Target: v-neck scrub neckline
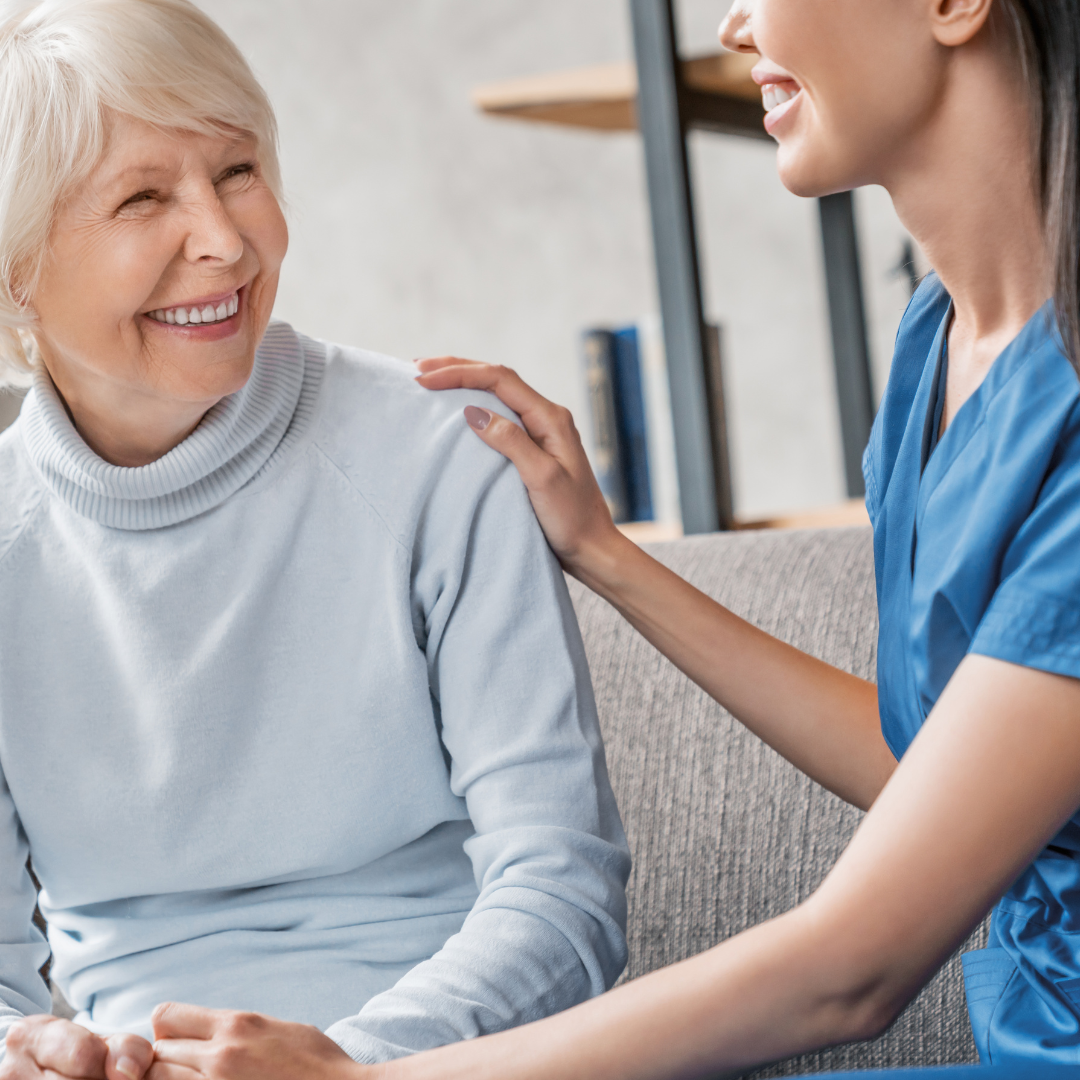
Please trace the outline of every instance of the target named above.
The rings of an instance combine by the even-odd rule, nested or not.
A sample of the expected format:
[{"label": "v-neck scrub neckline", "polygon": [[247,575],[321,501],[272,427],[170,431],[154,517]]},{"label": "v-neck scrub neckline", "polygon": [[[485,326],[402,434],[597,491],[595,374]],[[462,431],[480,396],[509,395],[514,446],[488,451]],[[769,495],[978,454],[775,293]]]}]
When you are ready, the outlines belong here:
[{"label": "v-neck scrub neckline", "polygon": [[[947,376],[947,334],[953,303],[938,278],[930,274],[914,296],[899,330],[890,378],[864,459],[868,509],[873,526],[879,614],[878,689],[883,735],[898,758],[905,752],[965,655],[973,653],[1080,679],[1080,382],[1061,345],[1049,301],[998,356],[985,377],[938,438]],[[1011,887],[995,911],[989,948],[965,956],[969,1011],[980,1056],[985,1063],[1023,1058],[1080,1064],[1080,942],[1068,935],[1080,934],[1080,813]]]}]

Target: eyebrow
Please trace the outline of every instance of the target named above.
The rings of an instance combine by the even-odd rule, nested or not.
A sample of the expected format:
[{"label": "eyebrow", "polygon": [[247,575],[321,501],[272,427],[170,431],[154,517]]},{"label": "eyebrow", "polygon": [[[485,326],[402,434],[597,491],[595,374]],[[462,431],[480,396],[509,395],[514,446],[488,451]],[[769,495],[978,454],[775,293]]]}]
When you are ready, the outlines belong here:
[{"label": "eyebrow", "polygon": [[122,182],[139,178],[146,178],[164,175],[171,171],[166,166],[152,165],[130,165],[114,175],[109,179],[114,182]]}]

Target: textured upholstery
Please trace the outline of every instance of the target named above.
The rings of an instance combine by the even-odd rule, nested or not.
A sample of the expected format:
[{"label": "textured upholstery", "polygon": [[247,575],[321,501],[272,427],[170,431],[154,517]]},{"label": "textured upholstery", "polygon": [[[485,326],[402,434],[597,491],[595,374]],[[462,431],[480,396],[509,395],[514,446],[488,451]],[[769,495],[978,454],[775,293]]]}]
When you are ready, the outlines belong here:
[{"label": "textured upholstery", "polygon": [[[602,600],[571,581],[596,692],[612,778],[635,860],[630,885],[630,958],[626,978],[633,978],[701,951],[746,928],[790,908],[809,896],[842,851],[862,815],[806,778],[748,732],[653,649]],[[861,676],[874,677],[877,624],[870,529],[749,532],[690,538],[649,548],[660,560],[743,617],[798,647]],[[969,1062],[977,1059],[969,1029],[958,958],[953,958],[882,1038],[776,1064],[752,1075],[775,1076],[828,1070]],[[981,947],[985,925],[966,947]]]}]

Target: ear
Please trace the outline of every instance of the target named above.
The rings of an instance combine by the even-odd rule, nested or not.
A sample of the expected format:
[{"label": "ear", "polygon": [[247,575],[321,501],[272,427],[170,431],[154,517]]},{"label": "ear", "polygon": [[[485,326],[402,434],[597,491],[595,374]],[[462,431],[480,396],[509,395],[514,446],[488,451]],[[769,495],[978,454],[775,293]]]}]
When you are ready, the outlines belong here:
[{"label": "ear", "polygon": [[987,22],[995,0],[929,0],[931,30],[936,40],[944,46],[954,47],[966,44],[974,38]]}]

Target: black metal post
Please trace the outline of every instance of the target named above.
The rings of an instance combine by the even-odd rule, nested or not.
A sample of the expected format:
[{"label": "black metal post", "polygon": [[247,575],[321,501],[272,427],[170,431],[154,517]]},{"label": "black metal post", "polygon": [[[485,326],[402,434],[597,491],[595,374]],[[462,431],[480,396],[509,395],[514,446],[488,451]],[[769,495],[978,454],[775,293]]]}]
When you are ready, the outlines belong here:
[{"label": "black metal post", "polygon": [[686,114],[671,0],[630,0],[638,78],[638,119],[643,140],[673,416],[684,532],[702,533],[732,526],[730,496],[723,506],[723,491],[731,492],[729,477],[717,485],[706,377],[708,353],[685,136]]},{"label": "black metal post", "polygon": [[849,497],[859,497],[865,492],[861,464],[862,455],[869,438],[874,412],[869,353],[858,250],[853,197],[850,191],[819,198],[819,205],[825,268],[847,488]]}]

